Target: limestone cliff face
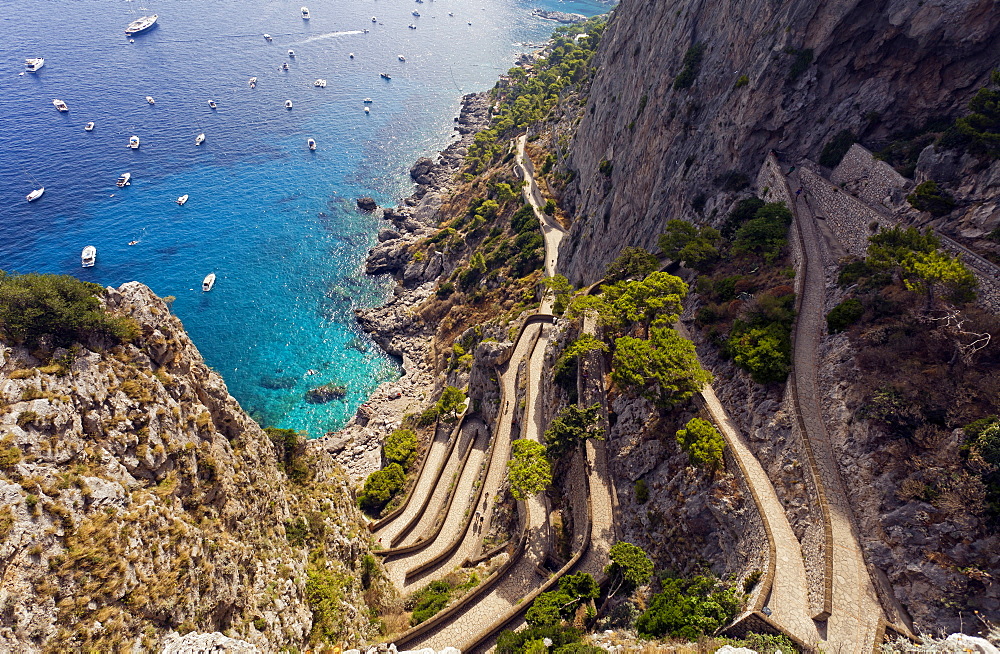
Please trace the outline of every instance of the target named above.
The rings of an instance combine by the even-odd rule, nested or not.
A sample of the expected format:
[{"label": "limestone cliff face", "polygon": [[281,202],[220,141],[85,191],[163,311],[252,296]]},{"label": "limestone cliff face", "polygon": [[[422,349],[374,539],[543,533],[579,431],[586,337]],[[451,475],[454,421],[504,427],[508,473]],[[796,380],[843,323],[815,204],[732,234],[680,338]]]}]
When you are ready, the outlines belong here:
[{"label": "limestone cliff face", "polygon": [[[900,0],[818,2],[803,0],[725,2],[622,0],[593,60],[597,70],[587,107],[563,166],[576,174],[562,202],[577,215],[571,238],[564,240],[559,266],[572,282],[592,283],[624,245],[652,246],[666,221],[675,217],[709,221],[715,210],[726,211],[729,197],[720,190],[730,170],[752,177],[770,148],[793,160],[805,154],[815,158],[829,136],[848,128],[871,139],[883,138],[901,127],[920,125],[930,116],[954,115],[985,80],[1000,55],[1000,6],[992,0],[936,0],[917,3]],[[691,88],[674,89],[675,78],[683,71],[685,54],[695,43],[704,46],[700,65]],[[705,205],[698,217],[692,203],[701,196]]]},{"label": "limestone cliff face", "polygon": [[368,547],[346,483],[329,465],[308,484],[292,485],[281,468],[273,442],[229,394],[223,380],[207,366],[166,304],[141,284],[133,282],[106,292],[107,308],[135,318],[143,333],[134,343],[105,349],[93,345],[67,350],[29,351],[0,342],[0,439],[3,443],[0,484],[0,651],[114,651],[158,649],[171,631],[220,631],[269,651],[307,644],[313,624],[306,588],[308,549],[324,553],[327,578],[339,579],[341,608],[335,627],[348,639],[362,639],[369,628],[355,566]]}]

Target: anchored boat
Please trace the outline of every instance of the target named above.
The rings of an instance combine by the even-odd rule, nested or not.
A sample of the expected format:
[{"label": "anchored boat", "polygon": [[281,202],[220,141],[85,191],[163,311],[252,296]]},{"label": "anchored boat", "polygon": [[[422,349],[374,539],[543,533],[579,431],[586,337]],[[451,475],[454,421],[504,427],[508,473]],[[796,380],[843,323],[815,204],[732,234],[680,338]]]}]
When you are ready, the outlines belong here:
[{"label": "anchored boat", "polygon": [[93,267],[96,261],[97,250],[94,246],[88,245],[82,250],[81,257],[81,263],[82,267]]},{"label": "anchored boat", "polygon": [[147,31],[155,25],[159,15],[154,14],[150,16],[144,16],[130,23],[125,30],[125,35],[130,37],[134,35]]},{"label": "anchored boat", "polygon": [[124,188],[126,186],[130,185],[131,174],[127,172],[121,175],[116,182],[116,186],[120,188]]},{"label": "anchored boat", "polygon": [[37,58],[27,58],[25,61],[25,68],[27,72],[37,72],[44,64],[44,58],[39,57]]},{"label": "anchored boat", "polygon": [[214,286],[216,279],[216,273],[209,273],[204,279],[202,284],[202,288],[203,292],[211,291]]},{"label": "anchored boat", "polygon": [[26,196],[27,201],[30,202],[34,201],[38,199],[44,194],[45,188],[41,186],[41,188],[33,190]]},{"label": "anchored boat", "polygon": [[140,145],[140,140],[138,136],[134,135],[130,137],[129,142],[127,147],[134,150],[139,149]]}]

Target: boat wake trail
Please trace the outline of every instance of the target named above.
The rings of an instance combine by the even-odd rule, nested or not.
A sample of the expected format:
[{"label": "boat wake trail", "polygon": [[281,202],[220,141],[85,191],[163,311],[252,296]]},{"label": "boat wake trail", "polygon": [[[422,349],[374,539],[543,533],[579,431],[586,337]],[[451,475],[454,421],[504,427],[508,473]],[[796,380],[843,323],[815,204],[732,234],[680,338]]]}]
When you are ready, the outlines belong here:
[{"label": "boat wake trail", "polygon": [[297,42],[291,45],[299,45],[335,37],[347,35],[362,34],[363,30],[350,30],[348,31],[337,31],[310,37],[302,41]]}]

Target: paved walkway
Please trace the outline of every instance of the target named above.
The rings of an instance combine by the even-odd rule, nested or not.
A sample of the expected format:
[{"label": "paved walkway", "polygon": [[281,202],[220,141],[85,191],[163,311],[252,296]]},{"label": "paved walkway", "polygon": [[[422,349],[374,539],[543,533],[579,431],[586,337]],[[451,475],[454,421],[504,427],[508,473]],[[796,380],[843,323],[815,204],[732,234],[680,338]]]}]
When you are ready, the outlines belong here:
[{"label": "paved walkway", "polygon": [[[832,560],[833,569],[831,614],[826,623],[824,650],[842,652],[871,652],[883,612],[868,572],[857,536],[853,528],[850,504],[842,483],[833,448],[824,423],[818,389],[817,368],[825,310],[826,283],[823,253],[813,214],[805,199],[800,196],[793,207],[804,246],[804,268],[803,297],[794,335],[793,377],[798,403],[796,409],[803,421],[806,433],[802,435],[806,447],[811,448],[818,478],[824,490],[828,504],[833,543]],[[789,181],[794,188],[799,186],[798,177],[794,175]]]},{"label": "paved walkway", "polygon": [[[553,218],[544,213],[542,208],[545,204],[535,179],[533,162],[525,154],[526,135],[522,135],[517,141],[517,167],[520,176],[528,182],[523,189],[524,198],[533,208],[535,214],[539,221],[545,244],[545,274],[549,277],[555,276],[559,246],[566,232]],[[541,309],[541,313],[547,313],[551,310]]]},{"label": "paved walkway", "polygon": [[438,471],[444,463],[449,444],[450,429],[440,431],[430,445],[430,450],[415,486],[407,501],[407,506],[401,514],[376,532],[376,539],[382,544],[383,548],[389,548],[393,538],[403,530],[420,513],[424,498],[432,492]]}]

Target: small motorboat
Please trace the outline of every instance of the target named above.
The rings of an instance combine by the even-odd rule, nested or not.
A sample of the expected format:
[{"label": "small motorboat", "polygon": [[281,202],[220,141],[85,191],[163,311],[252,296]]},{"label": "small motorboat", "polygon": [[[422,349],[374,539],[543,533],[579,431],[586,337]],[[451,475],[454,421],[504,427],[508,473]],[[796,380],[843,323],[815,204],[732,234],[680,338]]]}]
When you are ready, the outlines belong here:
[{"label": "small motorboat", "polygon": [[354,59],[355,57],[354,53],[353,52],[349,53],[349,59]]},{"label": "small motorboat", "polygon": [[155,105],[155,101],[153,97],[151,96],[146,96],[145,99],[147,103],[151,105]]},{"label": "small motorboat", "polygon": [[377,18],[374,16],[372,16],[371,21],[373,23],[377,23]]},{"label": "small motorboat", "polygon": [[124,188],[126,186],[130,185],[131,173],[126,172],[119,177],[116,182],[116,186],[120,188]]},{"label": "small motorboat", "polygon": [[302,6],[300,12],[301,10],[301,15],[303,20],[309,20],[310,18],[310,13],[308,8],[304,6]]},{"label": "small motorboat", "polygon": [[205,140],[206,137],[204,133],[201,133],[195,137],[195,145],[198,146],[202,144]]},{"label": "small motorboat", "polygon": [[315,80],[314,85],[315,87],[324,88],[327,86],[327,80],[325,79],[320,78],[320,79]]},{"label": "small motorboat", "polygon": [[416,26],[417,25],[411,24],[407,26],[409,27],[407,28],[412,29],[417,29]]},{"label": "small motorboat", "polygon": [[405,55],[400,54],[398,55],[397,56],[399,61],[401,62],[405,62],[406,60],[404,56]]},{"label": "small motorboat", "polygon": [[209,273],[204,279],[202,284],[202,288],[203,292],[207,292],[211,291],[214,286],[216,279],[216,273]]},{"label": "small motorboat", "polygon": [[366,106],[364,108],[364,113],[369,114],[370,112],[370,108]]},{"label": "small motorboat", "polygon": [[369,97],[367,99],[366,97],[363,101],[364,104],[370,104],[374,101]]},{"label": "small motorboat", "polygon": [[453,12],[450,12],[449,10],[448,15],[449,16],[453,17],[454,16]]},{"label": "small motorboat", "polygon": [[38,199],[44,194],[45,188],[41,186],[41,188],[33,190],[28,194],[27,194],[26,198],[28,202],[32,202]]},{"label": "small motorboat", "polygon": [[308,138],[307,141],[307,145],[310,150],[315,151],[317,147],[316,141],[312,138]]},{"label": "small motorboat", "polygon": [[87,123],[84,128],[86,132],[90,132],[94,130],[95,124],[93,121]]},{"label": "small motorboat", "polygon": [[56,107],[59,112],[67,112],[68,108],[67,104],[61,99],[53,99],[52,104]]},{"label": "small motorboat", "polygon": [[293,108],[293,104],[291,100],[286,100],[284,103],[284,107],[287,109],[291,110]]},{"label": "small motorboat", "polygon": [[294,59],[296,55],[295,54],[294,50],[290,49],[288,51],[288,55],[289,57]]},{"label": "small motorboat", "polygon": [[137,240],[133,240],[128,243],[129,246],[133,246],[138,244],[140,242]]},{"label": "small motorboat", "polygon": [[82,267],[93,267],[96,261],[97,250],[94,246],[88,245],[82,250],[81,257],[81,263]]},{"label": "small motorboat", "polygon": [[188,200],[189,196],[188,194],[185,194],[177,198],[176,202],[179,206],[183,206]]},{"label": "small motorboat", "polygon": [[270,34],[265,33],[264,35],[263,33],[263,38],[264,38],[266,42],[273,42],[273,39]]},{"label": "small motorboat", "polygon": [[391,76],[387,73],[383,72],[381,74],[380,72],[380,77],[387,80],[391,80]]},{"label": "small motorboat", "polygon": [[213,100],[209,100],[208,103],[209,107],[214,110],[217,109],[217,105],[215,101]]},{"label": "small motorboat", "polygon": [[139,149],[140,145],[140,140],[138,136],[134,135],[130,137],[129,142],[127,147],[134,150]]},{"label": "small motorboat", "polygon": [[289,67],[287,62],[283,62],[281,69],[284,71],[288,71],[289,69]]},{"label": "small motorboat", "polygon": [[251,77],[249,80],[249,86],[251,89],[255,88],[257,81],[257,77]]},{"label": "small motorboat", "polygon": [[43,67],[44,63],[44,58],[38,57],[36,58],[27,58],[25,61],[25,68],[26,72],[36,72]]},{"label": "small motorboat", "polygon": [[420,17],[420,13],[417,11],[415,10],[410,13],[415,17]]}]

